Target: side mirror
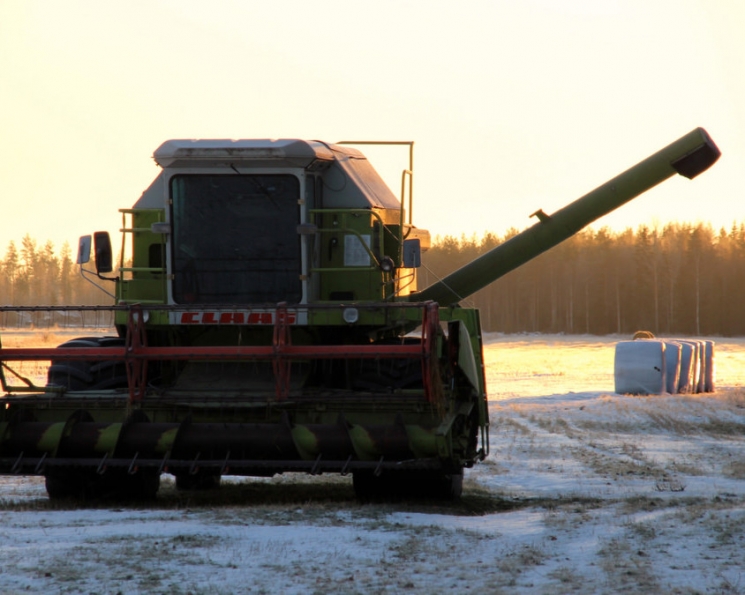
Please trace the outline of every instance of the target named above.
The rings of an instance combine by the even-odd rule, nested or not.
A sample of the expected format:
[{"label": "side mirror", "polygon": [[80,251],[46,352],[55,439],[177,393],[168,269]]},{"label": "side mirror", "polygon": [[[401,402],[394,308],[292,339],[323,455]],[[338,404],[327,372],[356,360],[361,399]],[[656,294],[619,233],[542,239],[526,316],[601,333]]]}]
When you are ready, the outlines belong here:
[{"label": "side mirror", "polygon": [[111,243],[109,233],[104,231],[105,232],[96,232],[93,234],[95,253],[95,262],[96,270],[99,275],[102,273],[110,273],[113,269],[113,263]]},{"label": "side mirror", "polygon": [[81,265],[88,263],[90,260],[92,237],[89,235],[79,237],[78,250],[76,264]]},{"label": "side mirror", "polygon": [[404,240],[403,247],[403,268],[417,268],[421,266],[421,250],[420,239],[414,239]]}]

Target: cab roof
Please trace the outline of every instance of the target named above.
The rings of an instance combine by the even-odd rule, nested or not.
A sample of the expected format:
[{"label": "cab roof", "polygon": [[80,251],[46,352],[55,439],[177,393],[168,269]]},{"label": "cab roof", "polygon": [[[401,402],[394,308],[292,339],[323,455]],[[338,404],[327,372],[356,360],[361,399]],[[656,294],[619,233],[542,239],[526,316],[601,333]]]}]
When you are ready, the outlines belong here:
[{"label": "cab roof", "polygon": [[307,167],[315,161],[333,161],[336,154],[359,158],[365,158],[361,152],[350,147],[335,145],[319,141],[309,141],[297,139],[175,139],[166,141],[155,151],[153,157],[160,167],[224,166],[238,161],[250,166],[251,162],[262,163],[271,162],[271,166]]}]

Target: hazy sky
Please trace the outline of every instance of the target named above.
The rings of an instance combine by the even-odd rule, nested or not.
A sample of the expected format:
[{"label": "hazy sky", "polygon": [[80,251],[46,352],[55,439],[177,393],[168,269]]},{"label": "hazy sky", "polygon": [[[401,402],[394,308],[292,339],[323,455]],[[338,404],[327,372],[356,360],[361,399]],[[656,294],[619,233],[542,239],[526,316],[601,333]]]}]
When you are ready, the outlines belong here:
[{"label": "hazy sky", "polygon": [[[415,224],[437,234],[498,232],[530,224],[529,214],[541,208],[550,213],[698,126],[706,127],[724,154],[714,168],[692,182],[678,176],[601,221],[616,228],[671,221],[711,221],[717,228],[745,220],[741,179],[745,171],[745,4],[740,0],[492,0],[480,2],[396,1],[284,1],[278,2],[161,0],[91,1],[0,0],[0,256],[27,232],[39,241],[76,244],[78,235],[105,228],[118,235],[121,219],[117,209],[131,206],[159,171],[150,157],[157,146],[168,138],[274,138],[415,140]],[[393,151],[389,157],[369,155],[398,193],[405,151]]]}]

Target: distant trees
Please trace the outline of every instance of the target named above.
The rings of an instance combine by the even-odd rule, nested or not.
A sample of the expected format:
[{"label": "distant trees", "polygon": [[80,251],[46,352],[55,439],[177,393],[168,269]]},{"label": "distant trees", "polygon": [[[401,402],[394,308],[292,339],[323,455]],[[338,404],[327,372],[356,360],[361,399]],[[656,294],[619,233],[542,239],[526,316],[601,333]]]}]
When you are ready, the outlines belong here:
[{"label": "distant trees", "polygon": [[[613,333],[630,334],[642,328],[658,334],[711,335],[745,335],[745,311],[739,299],[745,294],[745,225],[741,224],[716,232],[707,224],[675,224],[658,229],[643,225],[636,229],[613,232],[606,228],[584,231],[512,272],[464,301],[481,309],[483,327],[491,331],[608,334]],[[425,287],[518,232],[511,230],[501,239],[489,233],[483,237],[438,238],[424,256],[424,266],[419,272],[420,286]]]},{"label": "distant trees", "polygon": [[0,263],[0,305],[97,305],[110,304],[112,300],[100,290],[82,278],[73,262],[70,245],[66,242],[57,255],[52,242],[48,241],[41,247],[27,234],[22,240],[20,246],[16,246],[15,242],[10,242]]},{"label": "distant trees", "polygon": [[[583,231],[463,301],[480,308],[483,327],[489,331],[605,334],[616,333],[630,335],[641,328],[659,334],[745,336],[745,311],[739,298],[745,295],[745,224],[735,224],[728,230],[714,231],[710,225],[674,223],[657,229],[645,225],[615,233],[607,228]],[[17,246],[12,240],[0,257],[0,305],[101,305],[112,303],[107,295],[80,276],[68,242],[57,252],[51,242],[40,245],[27,234]],[[419,270],[419,285],[424,288],[519,232],[513,228],[502,237],[489,233],[481,237],[437,237],[431,249],[423,255],[424,266]]]}]

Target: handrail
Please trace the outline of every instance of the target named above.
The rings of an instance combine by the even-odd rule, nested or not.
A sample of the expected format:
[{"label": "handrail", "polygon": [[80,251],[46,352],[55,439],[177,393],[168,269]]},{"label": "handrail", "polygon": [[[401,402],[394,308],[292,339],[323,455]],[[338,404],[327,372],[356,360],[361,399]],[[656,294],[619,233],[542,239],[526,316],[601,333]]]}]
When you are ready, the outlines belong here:
[{"label": "handrail", "polygon": [[413,171],[408,169],[402,171],[402,181],[401,185],[402,203],[405,190],[405,182],[408,175],[409,181],[409,199],[408,220],[408,224],[411,225],[413,220]]},{"label": "handrail", "polygon": [[120,271],[133,272],[140,272],[161,273],[165,273],[163,267],[120,267]]},{"label": "handrail", "polygon": [[[123,208],[118,210],[122,215],[122,226],[119,231],[122,235],[121,258],[119,269],[121,280],[117,285],[118,293],[117,299],[121,300],[123,296],[123,273],[127,272],[132,273],[150,273],[161,275],[161,278],[156,280],[162,280],[163,284],[162,290],[163,294],[163,300],[138,300],[144,303],[154,304],[161,303],[168,298],[166,298],[168,290],[166,284],[168,277],[166,264],[164,261],[162,267],[125,267],[124,262],[126,246],[126,238],[128,233],[135,234],[133,233],[151,232],[151,228],[144,228],[131,226],[127,227],[127,215],[132,217],[136,214],[157,214],[157,222],[163,222],[164,210],[159,208]],[[125,281],[127,282],[136,282],[141,280],[132,278]]]}]

